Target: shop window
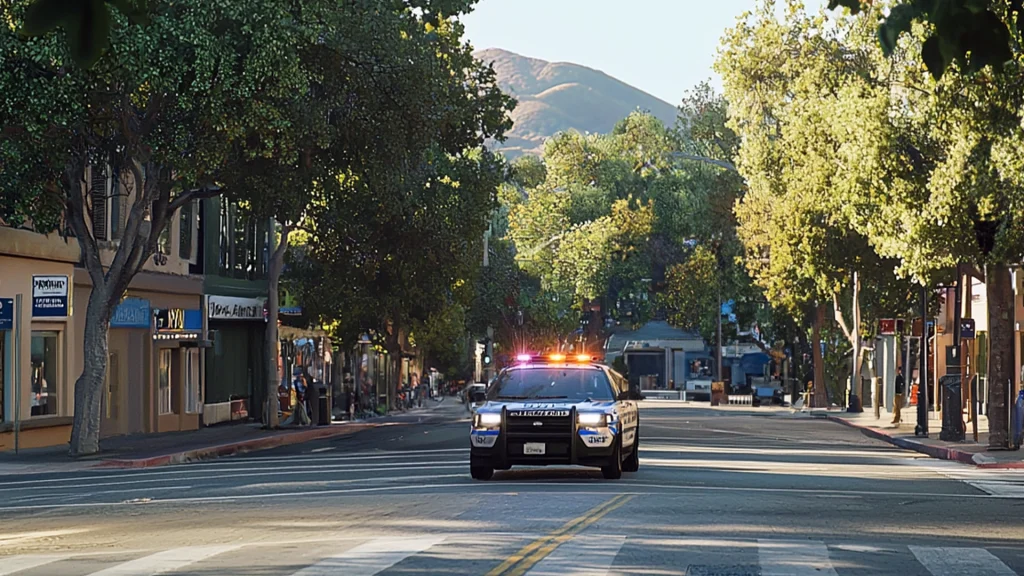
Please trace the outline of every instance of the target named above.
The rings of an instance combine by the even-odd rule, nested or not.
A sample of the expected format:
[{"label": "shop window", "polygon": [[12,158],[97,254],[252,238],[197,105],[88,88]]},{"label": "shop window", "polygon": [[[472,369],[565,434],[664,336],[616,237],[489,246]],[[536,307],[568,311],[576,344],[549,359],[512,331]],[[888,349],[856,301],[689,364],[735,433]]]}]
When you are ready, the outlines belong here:
[{"label": "shop window", "polygon": [[59,341],[59,333],[52,331],[32,331],[31,340],[31,378],[30,397],[31,416],[41,416],[58,415],[58,387],[59,365],[60,357],[58,345]]},{"label": "shop window", "polygon": [[197,413],[202,402],[201,400],[199,348],[188,348],[185,355],[186,365],[185,376],[186,380],[185,384],[186,398],[186,413],[192,414]]},{"label": "shop window", "polygon": [[172,359],[172,349],[159,349],[158,382],[159,414],[164,415],[173,413],[171,377]]}]

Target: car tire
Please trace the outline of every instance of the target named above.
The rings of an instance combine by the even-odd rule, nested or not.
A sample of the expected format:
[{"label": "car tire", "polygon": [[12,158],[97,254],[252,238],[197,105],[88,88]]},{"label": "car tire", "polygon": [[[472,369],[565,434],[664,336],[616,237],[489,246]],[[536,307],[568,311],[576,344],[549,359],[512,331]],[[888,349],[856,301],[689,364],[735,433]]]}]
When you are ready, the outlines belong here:
[{"label": "car tire", "polygon": [[615,480],[622,478],[623,467],[621,455],[621,439],[616,439],[610,461],[607,465],[601,468],[604,479]]},{"label": "car tire", "polygon": [[489,480],[493,477],[494,469],[490,467],[486,466],[471,466],[471,477],[476,480],[485,481]]},{"label": "car tire", "polygon": [[623,471],[628,472],[637,472],[639,468],[639,451],[640,435],[639,428],[637,428],[630,455],[623,464]]}]

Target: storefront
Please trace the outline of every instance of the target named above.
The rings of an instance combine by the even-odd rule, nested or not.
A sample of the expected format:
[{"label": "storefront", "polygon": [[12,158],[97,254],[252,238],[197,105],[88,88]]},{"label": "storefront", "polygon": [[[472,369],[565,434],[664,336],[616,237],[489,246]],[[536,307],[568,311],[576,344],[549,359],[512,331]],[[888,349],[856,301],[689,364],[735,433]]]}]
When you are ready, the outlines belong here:
[{"label": "storefront", "polygon": [[71,280],[78,255],[78,246],[55,237],[49,237],[23,230],[0,228],[0,330],[0,450],[19,448],[24,449],[64,444],[69,441],[74,406],[71,383],[77,375],[73,369],[81,345],[72,336],[75,326]]},{"label": "storefront", "polygon": [[229,410],[237,415],[238,409],[231,405],[234,400],[236,405],[243,403],[247,415],[260,417],[266,392],[265,377],[266,372],[265,351],[265,298],[249,298],[213,295],[206,295],[206,318],[212,346],[206,353],[206,378],[205,413],[210,417],[204,417],[204,423],[208,425],[226,419],[222,414]]},{"label": "storefront", "polygon": [[[101,437],[140,433],[149,433],[198,429],[202,408],[203,377],[201,347],[204,343],[202,325],[202,280],[191,277],[142,271],[133,279],[126,296],[112,312],[108,343],[108,364],[101,404]],[[75,272],[75,302],[86,303],[92,287],[87,271],[78,268]],[[84,321],[76,325],[77,342],[84,340]],[[80,363],[75,368],[78,373],[82,368]]]},{"label": "storefront", "polygon": [[201,309],[166,308],[153,310],[154,328],[152,335],[154,357],[152,375],[154,397],[150,404],[156,415],[156,431],[196,430],[199,426],[199,416],[203,404],[201,358],[200,350],[203,346],[203,313]]}]

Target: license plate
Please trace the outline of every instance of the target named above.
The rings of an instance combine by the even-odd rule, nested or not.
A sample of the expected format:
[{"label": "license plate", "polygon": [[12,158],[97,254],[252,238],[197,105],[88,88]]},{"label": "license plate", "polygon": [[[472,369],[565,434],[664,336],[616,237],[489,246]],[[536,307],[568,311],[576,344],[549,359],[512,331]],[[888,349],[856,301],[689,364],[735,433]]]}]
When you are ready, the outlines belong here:
[{"label": "license plate", "polygon": [[544,455],[546,451],[546,445],[543,443],[524,443],[524,455]]}]

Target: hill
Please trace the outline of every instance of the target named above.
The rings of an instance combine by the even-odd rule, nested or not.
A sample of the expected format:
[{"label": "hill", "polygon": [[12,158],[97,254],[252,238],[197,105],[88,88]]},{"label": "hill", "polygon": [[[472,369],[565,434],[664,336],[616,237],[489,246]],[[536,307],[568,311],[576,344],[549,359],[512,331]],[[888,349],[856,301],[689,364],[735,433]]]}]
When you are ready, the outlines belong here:
[{"label": "hill", "polygon": [[515,124],[504,144],[496,147],[511,158],[524,154],[540,154],[545,140],[558,132],[574,129],[581,132],[604,133],[611,131],[616,123],[636,109],[648,111],[670,126],[674,123],[677,111],[675,106],[597,70],[574,64],[558,62],[554,63],[523,56],[504,50],[492,48],[476,51],[476,56],[485,62],[493,64],[499,83],[503,90],[517,98],[520,103],[512,114]]}]

